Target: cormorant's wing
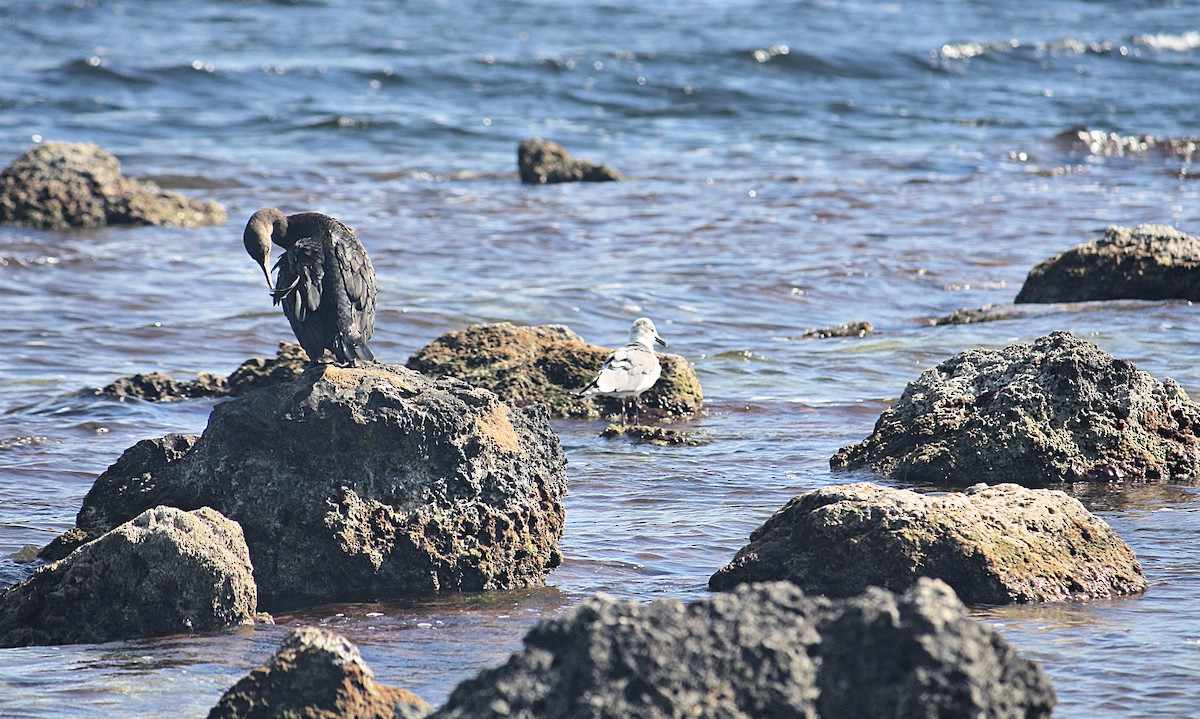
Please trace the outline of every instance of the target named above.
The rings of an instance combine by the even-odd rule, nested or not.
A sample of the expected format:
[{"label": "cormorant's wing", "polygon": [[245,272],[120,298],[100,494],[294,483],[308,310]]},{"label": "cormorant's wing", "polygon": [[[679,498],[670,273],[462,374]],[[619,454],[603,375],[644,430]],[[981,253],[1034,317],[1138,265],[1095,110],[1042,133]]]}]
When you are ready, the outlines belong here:
[{"label": "cormorant's wing", "polygon": [[374,269],[366,250],[347,227],[345,233],[340,233],[333,245],[335,255],[348,299],[357,311],[356,318],[357,328],[363,340],[371,339],[373,328],[377,290]]},{"label": "cormorant's wing", "polygon": [[332,313],[320,312],[322,284],[324,277],[322,242],[313,238],[300,239],[280,257],[276,264],[278,271],[276,286],[281,289],[291,288],[280,299],[285,314],[297,338],[312,360],[316,361],[323,352],[326,338],[335,330],[327,326],[331,322]]}]

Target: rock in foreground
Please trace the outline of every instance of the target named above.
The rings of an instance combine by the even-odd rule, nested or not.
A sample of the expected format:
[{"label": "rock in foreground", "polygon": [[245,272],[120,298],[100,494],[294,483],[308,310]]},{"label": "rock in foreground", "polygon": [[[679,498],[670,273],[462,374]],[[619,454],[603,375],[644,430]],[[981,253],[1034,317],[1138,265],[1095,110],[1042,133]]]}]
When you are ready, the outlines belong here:
[{"label": "rock in foreground", "polygon": [[36,146],[0,173],[0,222],[41,229],[90,228],[116,224],[177,226],[192,227],[225,223],[227,219],[224,209],[215,202],[202,202],[162,190],[152,183],[135,180],[121,174],[118,160],[95,145],[88,143],[47,142]]},{"label": "rock in foreground", "polygon": [[[580,398],[575,393],[592,380],[612,350],[589,344],[565,325],[519,326],[508,322],[476,325],[443,335],[411,357],[406,366],[430,376],[451,376],[494,391],[504,400],[517,406],[543,402],[556,417],[621,417],[621,400],[602,397]],[[663,373],[657,383],[639,398],[643,419],[685,419],[701,412],[702,392],[694,370],[682,356],[669,354],[658,354]]]},{"label": "rock in foreground", "polygon": [[501,666],[462,683],[434,716],[443,719],[506,717],[557,719],[570,717],[772,719],[795,716],[828,719],[958,717],[1029,719],[1049,716],[1056,698],[1039,665],[1021,658],[993,629],[970,619],[952,591],[939,581],[924,580],[901,597],[875,587],[858,598],[837,601],[807,596],[789,582],[752,585],[686,605],[672,599],[640,604],[597,597],[535,627],[525,638],[525,647]]},{"label": "rock in foreground", "polygon": [[239,525],[209,508],[188,512],[169,507],[157,507],[144,512],[59,561],[39,569],[32,577],[0,594],[0,646],[88,643],[215,629],[253,621],[258,605],[249,554]]},{"label": "rock in foreground", "polygon": [[908,384],[898,402],[881,415],[871,435],[860,443],[841,448],[829,462],[834,470],[867,467],[900,481],[966,487],[981,482],[992,484],[1011,482],[1027,486],[1043,486],[1057,482],[1126,480],[1153,482],[1193,483],[1200,474],[1200,409],[1173,379],[1159,380],[1070,333],[1057,332],[1029,343],[1019,343],[997,350],[978,349],[965,351],[930,369]]},{"label": "rock in foreground", "polygon": [[1114,226],[1108,228],[1103,237],[1075,247],[1038,264],[1029,273],[1016,299],[1015,303],[1046,303],[1125,299],[1161,300],[1172,299],[1200,300],[1200,283],[1196,279],[1200,270],[1200,238],[1160,225],[1140,225],[1132,228]]},{"label": "rock in foreground", "polygon": [[51,546],[60,553],[129,515],[145,500],[182,507],[211,506],[242,524],[260,591],[265,597],[321,601],[538,585],[562,558],[556,545],[563,531],[566,458],[542,408],[510,409],[492,393],[452,379],[433,380],[401,367],[373,364],[365,368],[314,367],[293,381],[274,385],[215,406],[204,434],[188,449],[190,440],[178,437],[139,443],[98,480],[80,510],[77,527]]},{"label": "rock in foreground", "polygon": [[266,665],[256,668],[226,692],[208,715],[208,719],[419,719],[432,711],[428,704],[411,692],[377,683],[371,670],[363,661],[357,648],[343,637],[327,630],[316,628],[302,628],[292,631]]},{"label": "rock in foreground", "polygon": [[859,594],[872,585],[899,592],[913,587],[921,576],[943,580],[968,604],[1000,604],[1109,598],[1146,591],[1146,579],[1133,551],[1104,522],[1062,491],[1024,488],[1013,484],[971,487],[964,493],[929,495],[864,483],[821,489],[795,497],[751,535],[751,543],[738,552],[733,561],[710,578],[710,589],[723,590],[748,582],[788,580],[810,593],[840,598]]},{"label": "rock in foreground", "polygon": [[561,145],[551,141],[536,138],[523,141],[518,148],[518,166],[521,182],[529,184],[548,184],[568,182],[591,182],[618,181],[624,179],[617,170],[605,165],[597,165],[589,161],[573,159]]}]

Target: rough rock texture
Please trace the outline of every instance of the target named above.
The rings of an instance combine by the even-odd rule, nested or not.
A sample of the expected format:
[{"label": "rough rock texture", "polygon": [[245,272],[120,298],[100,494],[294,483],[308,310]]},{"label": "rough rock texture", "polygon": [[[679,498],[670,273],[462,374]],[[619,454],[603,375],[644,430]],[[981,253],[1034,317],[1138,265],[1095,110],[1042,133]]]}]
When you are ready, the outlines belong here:
[{"label": "rough rock texture", "polygon": [[839,337],[863,337],[874,333],[873,325],[866,321],[844,323],[838,326],[823,328],[811,328],[804,331],[803,335],[804,339],[823,339]]},{"label": "rough rock texture", "polygon": [[830,459],[832,469],[869,468],[900,481],[965,487],[980,483],[1013,482],[1030,487],[1060,482],[1118,480],[1193,483],[1200,472],[1200,409],[1173,379],[1160,382],[1127,361],[1117,359],[1070,333],[1057,332],[1029,343],[1018,343],[998,350],[978,349],[965,351],[928,370],[908,384],[899,400],[879,417],[872,434],[859,444],[843,447]]},{"label": "rough rock texture", "polygon": [[1023,316],[1023,313],[1008,306],[987,305],[978,309],[958,309],[946,315],[932,319],[929,323],[935,326],[973,324],[977,323],[1006,320]]},{"label": "rough rock texture", "polygon": [[254,621],[257,605],[257,593],[248,552],[240,526],[209,507],[190,512],[159,506],[142,513],[57,562],[42,567],[26,581],[12,587],[0,596],[0,646],[88,643],[207,630]]},{"label": "rough rock texture", "polygon": [[1148,585],[1132,549],[1077,500],[1058,490],[1022,488],[1014,484],[972,486],[963,493],[928,495],[863,483],[821,489],[795,497],[751,535],[751,543],[739,551],[733,561],[710,578],[710,589],[725,590],[742,583],[788,579],[809,593],[838,597],[857,595],[873,585],[899,592],[913,587],[920,577],[938,578],[949,584],[963,601],[972,604],[1000,604],[1109,598],[1143,592]]},{"label": "rough rock texture", "polygon": [[1021,658],[993,629],[971,620],[949,587],[933,580],[922,580],[914,589],[899,597],[876,587],[858,598],[837,601],[804,595],[796,586],[784,582],[750,585],[686,605],[672,599],[640,604],[597,597],[538,625],[525,637],[525,647],[501,666],[462,683],[434,716],[443,719],[498,717],[549,719],[572,717],[654,719],[684,717],[734,719],[801,717],[829,719],[958,717],[1030,719],[1049,716],[1056,698],[1039,665]]},{"label": "rough rock texture", "polygon": [[707,442],[702,439],[698,438],[696,432],[686,432],[660,426],[610,424],[602,431],[600,436],[607,439],[627,438],[639,443],[663,446],[699,446]]},{"label": "rough rock texture", "polygon": [[1168,299],[1200,300],[1200,237],[1191,236],[1163,225],[1139,225],[1132,228],[1113,226],[1108,228],[1103,237],[1075,247],[1038,264],[1029,272],[1015,303],[1044,303],[1123,299],[1163,300]]},{"label": "rough rock texture", "polygon": [[150,401],[170,401],[206,397],[237,396],[258,388],[293,380],[303,372],[308,363],[307,355],[297,342],[280,342],[276,357],[267,359],[259,358],[248,359],[226,378],[207,372],[199,373],[195,380],[180,381],[158,373],[140,374],[118,380],[98,390],[99,394],[119,399],[135,398]]},{"label": "rough rock texture", "polygon": [[[565,325],[520,326],[509,323],[479,324],[445,334],[411,356],[406,366],[430,376],[452,376],[495,392],[504,400],[520,407],[537,402],[548,405],[551,415],[561,417],[621,417],[623,410],[621,400],[603,397],[579,398],[575,393],[592,380],[612,350],[589,344]],[[639,398],[641,418],[665,420],[690,418],[702,412],[702,392],[694,370],[682,356],[670,354],[658,354],[663,373],[657,383]]]},{"label": "rough rock texture", "polygon": [[560,145],[551,141],[536,138],[523,141],[518,148],[518,166],[521,182],[531,184],[546,184],[581,181],[586,182],[617,181],[624,179],[618,171],[606,165],[598,165],[584,160],[572,159],[567,151]]},{"label": "rough rock texture", "polygon": [[432,711],[428,704],[411,692],[377,683],[371,670],[363,661],[357,648],[343,637],[325,629],[306,627],[292,631],[266,665],[256,668],[227,691],[208,715],[208,719],[419,719]]},{"label": "rough rock texture", "polygon": [[564,525],[565,456],[542,408],[510,409],[492,393],[449,378],[435,381],[404,368],[375,363],[365,368],[314,367],[293,381],[268,387],[217,405],[202,436],[185,452],[190,437],[140,442],[98,479],[80,511],[76,529],[54,547],[60,553],[134,512],[145,500],[182,507],[212,506],[242,524],[263,601],[348,599],[457,590],[479,590],[540,584],[561,559],[557,546]]},{"label": "rough rock texture", "polygon": [[225,223],[227,219],[224,209],[215,202],[202,202],[162,190],[152,183],[135,180],[121,175],[117,158],[90,143],[47,142],[36,146],[0,173],[0,222],[42,229],[88,228],[114,224],[159,225],[192,227]]}]

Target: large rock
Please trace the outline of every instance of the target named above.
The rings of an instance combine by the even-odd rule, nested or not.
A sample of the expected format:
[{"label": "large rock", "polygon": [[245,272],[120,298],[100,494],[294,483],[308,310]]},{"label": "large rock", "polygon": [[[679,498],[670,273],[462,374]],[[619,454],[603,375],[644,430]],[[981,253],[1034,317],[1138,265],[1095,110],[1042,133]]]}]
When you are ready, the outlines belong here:
[{"label": "large rock", "polygon": [[292,631],[266,665],[256,668],[227,691],[208,715],[208,719],[419,719],[431,711],[429,705],[412,692],[378,683],[356,647],[344,638],[325,629],[306,627]]},{"label": "large rock", "polygon": [[239,525],[207,507],[190,512],[162,506],[147,510],[60,560],[39,569],[32,577],[0,594],[0,646],[88,643],[207,630],[255,621],[257,598],[250,557]]},{"label": "large rock", "polygon": [[1163,225],[1139,225],[1132,228],[1113,226],[1108,228],[1103,237],[1075,247],[1040,263],[1031,270],[1015,300],[1016,303],[1045,303],[1124,299],[1164,300],[1169,299],[1200,300],[1200,237],[1191,236]]},{"label": "large rock", "polygon": [[157,372],[135,375],[117,380],[94,392],[117,399],[140,399],[148,401],[170,401],[208,397],[237,396],[259,388],[293,380],[301,374],[309,363],[308,356],[297,342],[280,342],[276,356],[272,358],[252,358],[245,361],[226,378],[209,372],[200,372],[194,380],[178,380]]},{"label": "large rock", "polygon": [[876,586],[899,592],[914,586],[920,577],[938,578],[949,584],[963,601],[973,604],[999,604],[1107,598],[1144,592],[1148,584],[1132,549],[1102,520],[1092,514],[1077,500],[1057,490],[1023,488],[1011,484],[971,487],[964,493],[929,495],[864,483],[820,489],[795,497],[751,534],[751,543],[739,551],[733,561],[710,578],[709,588],[722,591],[747,582],[789,580],[810,593],[846,598]]},{"label": "large rock", "polygon": [[[589,344],[565,325],[520,326],[509,323],[475,325],[443,335],[410,357],[407,367],[431,376],[452,376],[495,392],[506,401],[518,406],[544,402],[554,417],[622,417],[623,408],[620,400],[603,397],[579,398],[575,393],[592,380],[612,350]],[[685,419],[700,413],[702,408],[702,392],[694,370],[682,356],[670,354],[658,354],[663,371],[657,383],[639,398],[644,419]]]},{"label": "large rock", "polygon": [[1200,472],[1200,409],[1173,379],[1160,382],[1127,361],[1117,359],[1070,333],[1056,332],[1048,336],[996,350],[978,349],[965,351],[928,370],[908,384],[899,400],[880,416],[871,435],[858,444],[843,447],[829,461],[833,470],[867,467],[900,481],[955,486],[1012,482],[1032,487],[1061,482],[1119,480],[1192,483]]},{"label": "large rock", "polygon": [[202,202],[162,190],[152,183],[139,181],[123,176],[117,159],[92,143],[47,142],[36,146],[0,173],[0,222],[42,229],[89,228],[113,224],[160,225],[192,227],[225,223],[227,219],[224,209],[215,202]]},{"label": "large rock", "polygon": [[75,529],[56,548],[60,553],[131,513],[146,500],[187,508],[210,505],[242,524],[263,598],[329,600],[536,585],[562,560],[557,545],[564,526],[565,458],[543,408],[511,409],[490,392],[449,378],[436,381],[404,368],[376,363],[365,368],[313,367],[291,382],[274,385],[217,405],[203,434],[183,456],[175,456],[190,440],[178,437],[138,444],[100,478],[86,498]]},{"label": "large rock", "polygon": [[567,182],[589,182],[618,181],[623,179],[621,173],[607,165],[597,165],[589,161],[573,159],[562,146],[554,142],[538,138],[524,140],[518,147],[518,166],[521,182],[529,184],[549,184]]},{"label": "large rock", "polygon": [[935,580],[923,580],[901,597],[874,587],[861,597],[839,601],[807,596],[787,582],[752,585],[686,605],[672,599],[640,604],[597,597],[538,625],[525,637],[525,647],[501,666],[460,684],[434,718],[451,719],[502,717],[553,719],[570,717],[772,719],[795,716],[827,719],[959,717],[1029,719],[1049,716],[1056,700],[1048,680],[1036,664],[1022,658],[991,628],[970,619],[950,589]]}]

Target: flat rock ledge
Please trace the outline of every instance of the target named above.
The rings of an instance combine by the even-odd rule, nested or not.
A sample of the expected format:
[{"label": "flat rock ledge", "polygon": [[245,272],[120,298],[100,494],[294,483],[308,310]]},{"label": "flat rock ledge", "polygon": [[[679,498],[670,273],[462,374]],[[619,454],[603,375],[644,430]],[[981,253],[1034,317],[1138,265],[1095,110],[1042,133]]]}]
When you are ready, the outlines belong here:
[{"label": "flat rock ledge", "polygon": [[1124,299],[1163,300],[1173,299],[1200,300],[1200,283],[1195,279],[1200,271],[1200,237],[1189,235],[1168,226],[1147,224],[1131,227],[1110,226],[1101,238],[1077,246],[1038,264],[1029,272],[1015,303],[1056,303]]},{"label": "flat rock ledge", "polygon": [[195,227],[222,224],[228,220],[225,210],[215,202],[198,201],[161,189],[153,183],[135,180],[121,175],[119,162],[115,157],[91,143],[46,142],[35,146],[0,173],[0,222],[40,229],[92,228],[116,224]]},{"label": "flat rock ledge", "polygon": [[[593,379],[612,349],[589,344],[565,325],[522,326],[503,322],[477,325],[442,335],[410,357],[407,367],[435,377],[451,376],[493,391],[505,401],[517,406],[543,403],[553,417],[623,419],[621,400],[602,397],[580,398],[575,393]],[[663,373],[657,383],[640,397],[640,419],[669,421],[693,418],[702,413],[703,396],[694,368],[680,355],[658,354]]]},{"label": "flat rock ledge", "polygon": [[132,399],[160,402],[211,397],[239,396],[255,389],[294,380],[306,369],[309,360],[307,355],[297,342],[281,342],[274,358],[252,358],[245,361],[226,378],[209,372],[199,373],[195,380],[178,380],[157,372],[139,374],[119,379],[92,393],[121,400]]},{"label": "flat rock ledge", "polygon": [[242,524],[263,602],[331,601],[541,585],[548,571],[562,562],[558,546],[564,523],[565,457],[543,407],[509,408],[492,393],[450,378],[433,380],[405,368],[376,363],[363,368],[313,367],[291,382],[273,385],[216,405],[201,438],[177,435],[137,443],[96,480],[78,515],[75,527],[42,551],[51,560],[141,511],[146,503],[182,507],[210,506]]},{"label": "flat rock ledge", "polygon": [[293,630],[265,665],[256,668],[227,691],[208,715],[209,719],[418,719],[429,714],[432,707],[412,692],[378,683],[356,647],[342,636],[322,628],[307,627]]},{"label": "flat rock ledge", "polygon": [[461,683],[434,717],[448,719],[509,716],[554,719],[572,717],[745,719],[803,717],[829,719],[959,717],[1030,719],[1050,716],[1056,696],[1038,664],[1020,657],[993,629],[969,618],[963,605],[943,582],[924,579],[901,597],[875,587],[856,599],[838,600],[808,596],[789,582],[749,585],[686,605],[667,599],[641,604],[598,596],[538,625],[526,635],[523,648],[502,665]]},{"label": "flat rock ledge", "polygon": [[725,590],[748,582],[789,580],[808,593],[839,597],[855,596],[873,585],[897,592],[908,591],[922,576],[944,580],[967,604],[1000,604],[1105,599],[1144,592],[1148,585],[1134,552],[1103,520],[1091,514],[1079,501],[1058,490],[1023,488],[1012,484],[978,485],[960,493],[931,495],[863,483],[818,489],[795,497],[751,534],[751,541],[730,563],[711,577],[709,585],[712,590]]},{"label": "flat rock ledge", "polygon": [[585,160],[573,159],[564,147],[555,142],[538,138],[522,141],[518,148],[518,168],[521,182],[528,184],[551,184],[569,182],[594,182],[617,181],[624,179],[620,172],[606,165],[599,165]]},{"label": "flat rock ledge", "polygon": [[1010,482],[1036,487],[1065,482],[1104,482],[1117,481],[1195,483],[1200,472],[1200,408],[1173,379],[1159,380],[1068,332],[1057,332],[1033,341],[1000,348],[967,350],[928,370],[908,384],[899,400],[879,417],[872,434],[860,443],[841,448],[829,461],[833,470],[868,468],[898,481],[956,487]]},{"label": "flat rock ledge", "polygon": [[89,643],[217,629],[256,621],[257,594],[248,550],[240,526],[209,507],[189,512],[162,506],[146,510],[60,560],[41,568],[26,581],[9,588],[0,597],[0,647]]}]

